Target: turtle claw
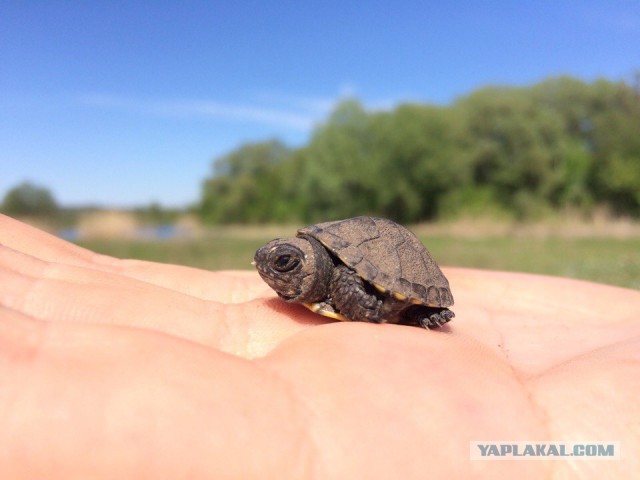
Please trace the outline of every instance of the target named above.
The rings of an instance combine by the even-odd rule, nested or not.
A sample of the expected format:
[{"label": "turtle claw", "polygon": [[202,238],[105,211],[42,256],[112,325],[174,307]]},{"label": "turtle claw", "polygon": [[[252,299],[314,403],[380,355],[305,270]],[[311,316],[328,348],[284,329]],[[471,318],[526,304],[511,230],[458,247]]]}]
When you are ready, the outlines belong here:
[{"label": "turtle claw", "polygon": [[447,309],[443,309],[442,311],[432,314],[427,317],[425,317],[421,320],[421,324],[424,328],[433,329],[440,327],[451,320],[455,315],[452,311]]},{"label": "turtle claw", "polygon": [[420,326],[426,329],[435,329],[440,327],[450,321],[455,315],[452,311],[446,308],[438,308],[422,306],[414,306],[408,313],[406,318],[411,324]]}]

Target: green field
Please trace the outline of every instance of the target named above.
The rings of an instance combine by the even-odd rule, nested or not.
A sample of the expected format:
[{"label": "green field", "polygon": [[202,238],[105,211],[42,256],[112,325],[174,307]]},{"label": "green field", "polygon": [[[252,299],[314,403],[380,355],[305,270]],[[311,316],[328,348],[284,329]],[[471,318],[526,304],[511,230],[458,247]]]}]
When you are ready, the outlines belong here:
[{"label": "green field", "polygon": [[[640,237],[622,238],[596,236],[590,237],[565,237],[561,236],[527,237],[520,235],[489,235],[472,238],[450,234],[420,236],[440,265],[524,272],[576,278],[631,288],[640,290]],[[292,230],[247,228],[221,228],[203,238],[192,240],[148,241],[82,241],[81,245],[98,252],[122,258],[133,258],[185,265],[214,270],[229,269],[250,269],[254,251],[265,242],[277,236],[285,235]]]}]

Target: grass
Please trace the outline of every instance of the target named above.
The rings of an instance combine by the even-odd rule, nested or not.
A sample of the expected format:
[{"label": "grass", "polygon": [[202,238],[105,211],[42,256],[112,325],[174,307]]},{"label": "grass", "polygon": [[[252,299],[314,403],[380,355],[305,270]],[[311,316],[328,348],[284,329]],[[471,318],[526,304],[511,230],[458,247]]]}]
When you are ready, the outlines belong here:
[{"label": "grass", "polygon": [[211,270],[250,269],[255,251],[267,240],[246,239],[233,237],[217,237],[212,239],[151,241],[119,240],[96,240],[77,242],[81,245],[93,251],[121,258],[130,258],[190,266]]},{"label": "grass", "polygon": [[[550,235],[526,236],[519,234],[488,233],[475,237],[438,233],[427,236],[419,230],[419,237],[427,246],[440,265],[524,272],[576,278],[636,289],[640,289],[640,236],[625,237],[589,236],[558,236]],[[264,229],[253,227],[219,228],[204,237],[190,240],[148,241],[117,240],[113,241],[81,241],[81,245],[98,252],[122,258],[133,258],[192,266],[211,270],[232,269],[250,269],[254,251],[265,242],[277,236],[285,236],[296,230],[291,228],[269,227]]]},{"label": "grass", "polygon": [[447,265],[510,271],[517,271],[574,278],[638,289],[640,289],[640,239],[598,238],[526,238],[522,237],[468,238],[435,237],[429,239],[427,244],[434,256],[442,264]]}]

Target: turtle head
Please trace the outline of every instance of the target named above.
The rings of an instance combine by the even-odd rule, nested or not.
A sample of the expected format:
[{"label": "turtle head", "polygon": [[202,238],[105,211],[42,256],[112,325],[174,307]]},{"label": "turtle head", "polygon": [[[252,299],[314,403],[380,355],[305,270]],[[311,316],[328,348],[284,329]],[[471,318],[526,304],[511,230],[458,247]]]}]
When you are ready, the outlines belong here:
[{"label": "turtle head", "polygon": [[254,263],[264,281],[282,298],[288,302],[297,302],[301,303],[316,302],[326,298],[329,284],[334,265],[326,249],[316,240],[310,237],[303,236],[297,238],[275,239],[267,243],[257,250],[254,259]]}]

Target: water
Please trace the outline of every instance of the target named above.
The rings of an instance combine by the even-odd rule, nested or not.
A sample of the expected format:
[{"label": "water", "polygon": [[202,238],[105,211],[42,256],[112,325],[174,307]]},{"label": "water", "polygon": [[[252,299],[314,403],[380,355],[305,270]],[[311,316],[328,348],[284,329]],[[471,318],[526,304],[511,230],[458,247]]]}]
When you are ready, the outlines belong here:
[{"label": "water", "polygon": [[[189,237],[190,233],[187,229],[171,224],[161,224],[159,225],[152,225],[136,227],[133,233],[133,238],[139,240],[169,240]],[[80,231],[75,227],[61,229],[56,232],[58,236],[68,241],[76,241],[81,239]]]}]

